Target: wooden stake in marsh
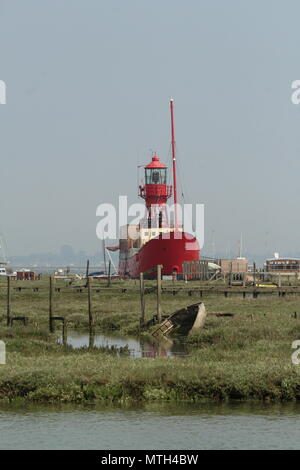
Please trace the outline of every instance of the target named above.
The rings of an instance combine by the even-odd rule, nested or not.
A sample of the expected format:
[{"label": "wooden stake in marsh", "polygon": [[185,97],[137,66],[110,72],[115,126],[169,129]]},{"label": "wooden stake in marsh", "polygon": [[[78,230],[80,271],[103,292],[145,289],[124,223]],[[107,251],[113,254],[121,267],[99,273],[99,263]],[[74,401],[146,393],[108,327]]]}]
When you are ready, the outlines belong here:
[{"label": "wooden stake in marsh", "polygon": [[94,322],[92,310],[92,300],[91,283],[91,279],[89,276],[87,279],[88,297],[88,308],[89,326],[89,331],[90,335],[92,335],[94,331]]},{"label": "wooden stake in marsh", "polygon": [[62,335],[63,345],[66,346],[67,346],[67,322],[64,317],[62,324]]},{"label": "wooden stake in marsh", "polygon": [[92,348],[94,348],[95,340],[95,333],[92,331],[90,331],[89,334],[89,346],[90,350]]},{"label": "wooden stake in marsh", "polygon": [[108,287],[110,287],[111,283],[111,261],[109,261],[108,277],[107,286]]},{"label": "wooden stake in marsh", "polygon": [[10,326],[11,308],[11,280],[10,276],[7,276],[7,326]]},{"label": "wooden stake in marsh", "polygon": [[53,278],[54,277],[50,276],[49,281],[49,329],[50,333],[53,333],[54,331],[53,312]]},{"label": "wooden stake in marsh", "polygon": [[144,324],[145,320],[145,305],[144,286],[144,274],[142,273],[140,273],[140,297],[141,311],[140,322],[140,326],[142,326]]},{"label": "wooden stake in marsh", "polygon": [[162,271],[162,265],[157,265],[157,318],[159,323],[161,323],[162,319],[161,304],[161,297],[162,285],[161,281]]}]

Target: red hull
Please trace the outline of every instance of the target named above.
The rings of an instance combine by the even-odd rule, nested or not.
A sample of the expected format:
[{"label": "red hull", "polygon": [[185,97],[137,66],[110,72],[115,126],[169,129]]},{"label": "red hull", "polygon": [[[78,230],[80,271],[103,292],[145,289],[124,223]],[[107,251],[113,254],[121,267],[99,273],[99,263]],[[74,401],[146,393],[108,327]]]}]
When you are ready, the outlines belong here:
[{"label": "red hull", "polygon": [[200,256],[200,250],[198,242],[195,237],[181,232],[180,237],[182,238],[176,239],[174,232],[172,232],[169,239],[164,239],[162,236],[152,239],[141,248],[137,253],[130,257],[124,259],[120,259],[119,272],[121,277],[127,276],[133,278],[138,277],[141,272],[146,272],[159,265],[163,265],[162,273],[165,275],[169,275],[175,272],[180,275],[183,271],[183,263],[186,261],[192,261],[199,260]]}]

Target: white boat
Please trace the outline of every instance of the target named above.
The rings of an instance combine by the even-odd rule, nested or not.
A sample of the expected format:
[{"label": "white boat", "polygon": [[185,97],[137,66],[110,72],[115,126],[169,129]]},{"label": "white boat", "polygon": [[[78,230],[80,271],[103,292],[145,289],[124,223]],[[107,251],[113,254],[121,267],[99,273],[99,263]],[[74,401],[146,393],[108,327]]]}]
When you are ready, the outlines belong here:
[{"label": "white boat", "polygon": [[5,267],[0,267],[0,276],[5,277],[7,276],[7,272]]}]

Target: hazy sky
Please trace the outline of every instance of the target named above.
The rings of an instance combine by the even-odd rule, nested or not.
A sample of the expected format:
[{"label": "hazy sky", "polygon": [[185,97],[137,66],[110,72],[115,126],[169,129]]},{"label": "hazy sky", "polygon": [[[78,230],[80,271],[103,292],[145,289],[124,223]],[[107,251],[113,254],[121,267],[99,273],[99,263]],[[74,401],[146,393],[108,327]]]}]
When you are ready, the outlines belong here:
[{"label": "hazy sky", "polygon": [[175,100],[177,146],[188,202],[205,203],[206,252],[210,252],[212,231],[215,231],[216,250],[226,252],[229,246],[235,250],[241,230],[246,251],[255,253],[279,251],[282,255],[299,252],[300,107],[291,103],[291,82],[300,78],[299,30],[300,1],[239,0],[1,0],[0,5],[0,79],[7,83],[7,105],[0,105],[1,168],[0,231],[4,232],[10,255],[57,250],[65,243],[90,252],[99,249],[100,243],[96,237],[96,206],[102,202],[115,202],[119,194],[127,194],[131,202],[137,202],[137,164],[147,163],[155,149],[165,162],[169,159],[170,134],[169,125],[169,97]]}]

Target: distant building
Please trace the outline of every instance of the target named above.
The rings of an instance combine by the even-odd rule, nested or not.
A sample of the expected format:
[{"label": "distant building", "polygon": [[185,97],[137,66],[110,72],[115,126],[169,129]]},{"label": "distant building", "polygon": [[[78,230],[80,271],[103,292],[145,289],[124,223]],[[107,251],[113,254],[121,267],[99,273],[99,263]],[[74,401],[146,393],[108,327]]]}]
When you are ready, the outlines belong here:
[{"label": "distant building", "polygon": [[232,259],[221,259],[219,260],[219,264],[223,273],[230,273],[228,272],[237,273],[244,273],[248,272],[248,260],[245,258],[236,258]]},{"label": "distant building", "polygon": [[32,281],[37,280],[37,276],[35,272],[28,270],[23,270],[21,271],[17,271],[16,275],[16,279],[19,280],[30,280]]},{"label": "distant building", "polygon": [[283,273],[287,274],[298,273],[300,272],[300,259],[296,258],[280,258],[276,257],[271,259],[266,260],[266,271],[270,273]]},{"label": "distant building", "polygon": [[224,275],[232,272],[233,276],[233,280],[239,280],[243,279],[243,273],[248,273],[248,260],[245,258],[235,258],[233,259],[206,259],[194,261],[188,261],[183,263],[183,273],[185,277],[189,280],[194,280],[198,279],[203,280],[208,280],[214,278],[222,273]]}]

